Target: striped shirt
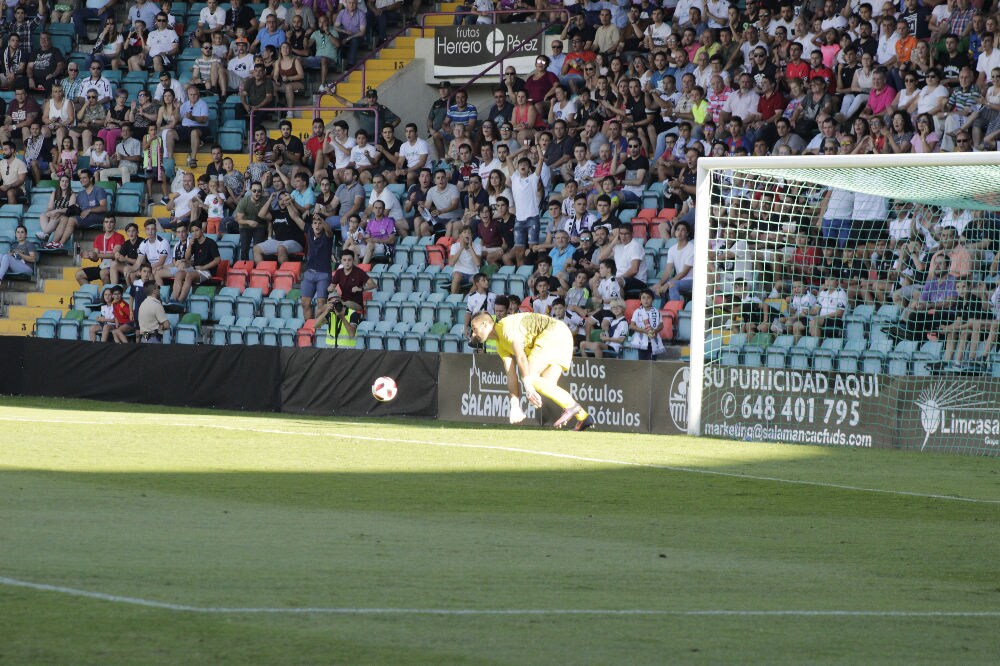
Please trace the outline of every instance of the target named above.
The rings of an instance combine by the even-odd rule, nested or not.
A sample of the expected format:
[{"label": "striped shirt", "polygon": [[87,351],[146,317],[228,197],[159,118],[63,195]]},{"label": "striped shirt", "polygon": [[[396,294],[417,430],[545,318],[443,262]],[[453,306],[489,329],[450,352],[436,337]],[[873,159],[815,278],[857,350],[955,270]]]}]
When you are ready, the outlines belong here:
[{"label": "striped shirt", "polygon": [[478,111],[474,105],[467,103],[465,107],[461,109],[456,103],[448,107],[447,117],[451,120],[453,124],[459,124],[468,125],[474,122],[478,119]]}]

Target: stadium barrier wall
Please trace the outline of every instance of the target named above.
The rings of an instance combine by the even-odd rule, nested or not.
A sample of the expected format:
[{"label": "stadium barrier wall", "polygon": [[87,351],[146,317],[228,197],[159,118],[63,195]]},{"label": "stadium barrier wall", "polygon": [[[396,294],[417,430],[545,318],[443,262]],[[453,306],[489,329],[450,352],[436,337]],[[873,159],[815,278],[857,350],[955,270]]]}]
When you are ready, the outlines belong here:
[{"label": "stadium barrier wall", "polygon": [[[280,349],[281,367],[281,411],[317,415],[346,416],[416,416],[434,418],[438,412],[438,389],[439,363],[437,354],[393,351],[360,351],[309,348],[295,349]],[[396,381],[400,397],[393,401],[381,403],[373,399],[370,386],[379,376],[391,376]]]},{"label": "stadium barrier wall", "polygon": [[[322,415],[353,416],[406,415],[432,417],[436,415],[437,356],[433,354],[415,354],[400,352],[359,352],[311,349],[287,349],[257,346],[122,345],[0,336],[0,394],[45,396],[244,411],[304,413]],[[379,375],[392,375],[409,399],[380,404],[371,397],[370,384]],[[361,378],[354,382],[340,381],[348,375]]]},{"label": "stadium barrier wall", "polygon": [[[689,375],[688,365],[676,362],[643,363],[608,359],[577,358],[561,384],[591,412],[602,430],[629,432],[679,434],[686,432],[686,382]],[[509,405],[505,371],[498,356],[490,354],[441,354],[439,375],[438,418],[445,420],[492,424],[507,423]],[[553,422],[559,415],[559,408],[548,403],[540,410],[533,407],[522,396],[521,404],[529,423],[540,425]]]},{"label": "stadium barrier wall", "polygon": [[[0,394],[50,396],[191,407],[340,416],[415,416],[484,424],[507,422],[506,378],[498,356],[483,354],[439,354],[236,346],[121,345],[0,336]],[[1000,393],[1000,379],[981,377],[920,378],[763,368],[712,367],[704,379],[703,434],[738,439],[841,446],[893,448],[982,455],[1000,455],[1000,405],[989,397]],[[688,416],[686,399],[692,388],[689,365],[677,362],[649,363],[608,359],[577,359],[562,383],[594,414],[602,430],[664,434],[685,434]],[[370,383],[381,374],[395,377],[402,398],[381,404],[370,396]],[[523,402],[530,423],[552,423],[557,409],[537,410]]]}]

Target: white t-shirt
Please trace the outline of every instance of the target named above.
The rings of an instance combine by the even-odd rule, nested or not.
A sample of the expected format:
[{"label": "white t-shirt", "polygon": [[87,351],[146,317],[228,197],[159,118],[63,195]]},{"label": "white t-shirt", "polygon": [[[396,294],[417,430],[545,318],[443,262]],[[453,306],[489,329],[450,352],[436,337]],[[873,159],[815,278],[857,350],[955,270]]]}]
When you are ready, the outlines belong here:
[{"label": "white t-shirt", "polygon": [[523,221],[533,217],[540,217],[538,185],[539,187],[539,177],[533,172],[526,177],[522,177],[519,172],[515,172],[510,179],[511,192],[514,199],[513,203],[517,221]]},{"label": "white t-shirt", "polygon": [[208,209],[208,218],[222,218],[224,215],[224,203],[226,198],[224,194],[220,193],[213,194],[209,194],[204,201]]},{"label": "white t-shirt", "polygon": [[819,314],[822,316],[831,314],[839,310],[847,311],[848,305],[847,293],[842,289],[838,288],[831,291],[827,290],[820,291],[817,300],[820,310]]},{"label": "white t-shirt", "polygon": [[[632,261],[638,259],[639,263],[637,272],[633,277],[638,280],[645,281],[647,269],[645,262],[645,253],[642,244],[636,239],[634,239],[627,244],[615,246],[613,255],[617,270],[617,277],[622,277],[631,266]],[[692,250],[692,262],[693,260],[693,248]]]},{"label": "white t-shirt", "polygon": [[405,216],[398,198],[388,187],[384,187],[381,193],[377,194],[374,188],[369,197],[368,204],[370,207],[377,199],[385,203],[386,215],[396,220],[404,220]]},{"label": "white t-shirt", "polygon": [[[682,249],[677,243],[667,251],[667,262],[673,265],[674,269],[674,278],[678,275],[687,267],[692,267],[694,262],[695,255],[693,243],[689,242]],[[689,272],[686,277],[693,278],[693,275]]]},{"label": "white t-shirt", "polygon": [[207,6],[202,8],[199,14],[199,23],[204,25],[209,29],[213,29],[225,25],[225,21],[226,13],[220,5],[213,14]]},{"label": "white t-shirt", "polygon": [[241,80],[246,79],[251,75],[254,65],[254,59],[253,55],[249,53],[241,57],[234,57],[229,60],[227,67],[228,70]]},{"label": "white t-shirt", "polygon": [[831,188],[831,193],[825,213],[824,218],[830,220],[843,220],[850,219],[853,213],[854,207],[854,193],[848,190],[837,188]]},{"label": "white t-shirt", "polygon": [[[460,255],[453,267],[454,271],[468,275],[473,275],[479,271],[479,267],[474,262],[472,256],[470,256],[470,251],[464,250],[460,242],[456,242],[451,245],[450,252],[450,256]],[[473,240],[471,247],[473,252],[480,257],[482,252],[482,246],[479,238]]]},{"label": "white t-shirt", "polygon": [[977,60],[976,70],[985,76],[987,82],[990,81],[992,69],[996,67],[1000,67],[1000,49],[994,48],[992,52],[988,55],[984,52],[980,54]]},{"label": "white t-shirt", "polygon": [[467,298],[467,310],[470,314],[474,315],[480,312],[484,311],[492,315],[495,314],[494,306],[496,297],[496,293],[488,292],[485,294],[470,291]]},{"label": "white t-shirt", "polygon": [[179,44],[179,39],[175,30],[167,28],[160,30],[154,30],[149,33],[147,37],[147,44],[149,48],[149,56],[153,57],[162,53],[167,53],[175,46]]},{"label": "white t-shirt", "polygon": [[806,290],[802,295],[794,296],[791,300],[789,306],[789,314],[794,315],[807,315],[817,303],[816,297],[810,291]]},{"label": "white t-shirt", "polygon": [[552,305],[559,295],[549,293],[549,295],[544,298],[536,296],[532,298],[531,303],[533,312],[540,314],[550,315],[551,311]]},{"label": "white t-shirt", "polygon": [[[631,323],[640,329],[649,328],[654,329],[662,323],[662,315],[654,308],[646,309],[639,307],[632,314]],[[650,349],[653,354],[663,353],[664,349],[662,340],[658,333],[651,336],[641,331],[634,332],[630,341],[630,346],[637,349]]]},{"label": "white t-shirt", "polygon": [[[333,153],[334,157],[335,169],[341,169],[346,168],[349,164],[351,160],[351,151],[356,145],[355,139],[348,137],[342,141],[336,140],[332,134],[327,137],[325,148],[325,153]],[[337,146],[338,143],[347,150],[342,150]]]},{"label": "white t-shirt", "polygon": [[603,303],[608,307],[612,300],[621,299],[621,294],[620,287],[617,281],[614,277],[600,280],[597,290],[598,295]]},{"label": "white t-shirt", "polygon": [[354,163],[356,167],[367,167],[373,164],[377,154],[376,148],[371,144],[367,144],[363,147],[355,145],[351,148],[350,157],[350,162]]},{"label": "white t-shirt", "polygon": [[175,205],[174,212],[176,217],[184,217],[190,214],[191,210],[191,204],[192,200],[198,197],[201,192],[197,186],[188,191],[181,189],[175,200]]},{"label": "white t-shirt", "polygon": [[157,235],[152,238],[148,238],[141,243],[138,249],[138,253],[145,256],[150,265],[155,265],[161,258],[165,256],[166,260],[163,265],[166,266],[172,264],[171,250],[168,242]]},{"label": "white t-shirt", "polygon": [[872,195],[858,192],[854,196],[854,204],[851,219],[856,220],[885,220],[888,212],[888,200],[884,197],[877,195]]},{"label": "white t-shirt", "polygon": [[420,162],[420,158],[429,154],[429,147],[425,140],[419,138],[412,144],[408,141],[404,141],[400,148],[400,154],[405,160],[407,168],[411,168],[416,166]]},{"label": "white t-shirt", "polygon": [[582,334],[584,327],[584,320],[580,315],[573,311],[567,309],[562,320],[567,326],[573,334]]}]

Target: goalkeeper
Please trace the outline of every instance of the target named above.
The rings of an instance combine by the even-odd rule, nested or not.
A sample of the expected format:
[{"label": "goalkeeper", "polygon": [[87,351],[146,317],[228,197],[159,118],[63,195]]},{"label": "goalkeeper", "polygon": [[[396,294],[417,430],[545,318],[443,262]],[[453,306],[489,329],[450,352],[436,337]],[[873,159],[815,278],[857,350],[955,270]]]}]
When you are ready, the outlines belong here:
[{"label": "goalkeeper", "polygon": [[574,344],[572,333],[564,323],[546,315],[531,313],[513,314],[496,322],[489,313],[481,312],[470,321],[472,341],[483,343],[493,338],[505,368],[510,396],[510,423],[519,423],[526,417],[520,406],[519,374],[529,403],[540,409],[543,394],[565,410],[553,425],[557,428],[565,426],[571,419],[575,419],[575,430],[582,431],[594,426],[594,420],[569,392],[558,386],[561,373],[569,369],[572,363]]}]

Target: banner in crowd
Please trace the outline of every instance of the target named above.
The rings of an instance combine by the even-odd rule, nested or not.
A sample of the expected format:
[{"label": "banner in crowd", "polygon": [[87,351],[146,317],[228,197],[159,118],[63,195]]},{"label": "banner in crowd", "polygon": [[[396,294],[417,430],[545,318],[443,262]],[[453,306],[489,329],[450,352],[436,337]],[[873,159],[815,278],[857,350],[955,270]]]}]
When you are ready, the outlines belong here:
[{"label": "banner in crowd", "polygon": [[434,38],[434,77],[444,77],[473,76],[482,72],[489,65],[505,54],[512,54],[495,65],[487,74],[498,75],[502,73],[501,67],[512,67],[522,75],[533,70],[536,57],[542,54],[542,36],[538,33],[542,26],[537,23],[516,23],[512,24],[492,24],[436,27]]},{"label": "banner in crowd", "polygon": [[705,373],[702,415],[702,435],[749,441],[764,441],[856,447],[892,447],[893,439],[895,393],[891,389],[891,379],[882,375],[825,373],[816,371],[751,367],[711,367]]}]

